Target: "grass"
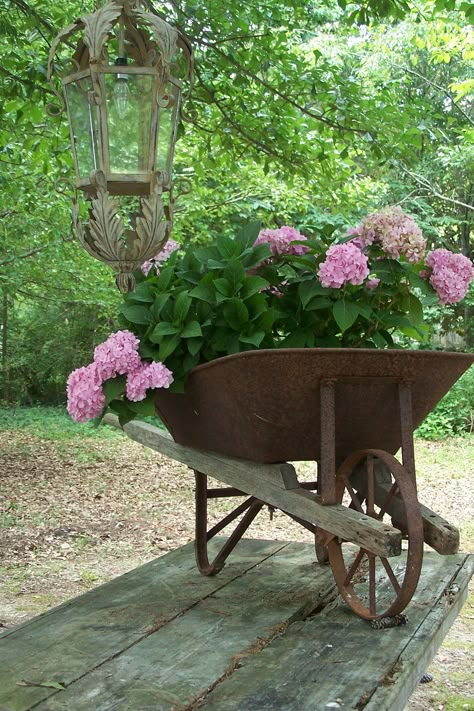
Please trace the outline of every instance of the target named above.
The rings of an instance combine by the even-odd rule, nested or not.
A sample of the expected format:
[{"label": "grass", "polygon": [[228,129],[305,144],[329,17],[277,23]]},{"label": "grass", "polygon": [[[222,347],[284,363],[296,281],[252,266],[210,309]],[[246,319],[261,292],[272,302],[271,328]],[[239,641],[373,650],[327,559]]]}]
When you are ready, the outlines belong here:
[{"label": "grass", "polygon": [[[118,429],[106,426],[98,425],[93,422],[83,423],[75,423],[67,413],[65,407],[52,407],[38,406],[32,407],[16,406],[8,408],[0,406],[0,433],[6,431],[20,434],[24,432],[53,443],[57,452],[64,461],[72,459],[79,464],[86,464],[101,461],[107,461],[107,445],[112,445],[121,439],[122,435]],[[21,454],[26,457],[34,456],[34,451],[19,438],[11,438],[0,450],[0,458],[14,454]],[[158,417],[149,417],[144,420],[153,426],[164,427]],[[104,445],[100,449],[97,445]]]},{"label": "grass", "polygon": [[68,415],[64,407],[48,407],[38,406],[36,407],[24,407],[0,408],[0,431],[26,431],[40,438],[57,442],[90,439],[116,439],[120,437],[120,433],[111,428],[97,426],[91,422],[85,423],[76,423]]},{"label": "grass", "polygon": [[[423,476],[431,470],[441,471],[452,478],[462,478],[465,474],[465,468],[474,466],[474,437],[470,435],[447,438],[437,441],[424,441],[417,438],[414,445],[422,445],[417,447],[417,476]],[[459,466],[459,456],[461,450],[462,452],[462,466]]]}]

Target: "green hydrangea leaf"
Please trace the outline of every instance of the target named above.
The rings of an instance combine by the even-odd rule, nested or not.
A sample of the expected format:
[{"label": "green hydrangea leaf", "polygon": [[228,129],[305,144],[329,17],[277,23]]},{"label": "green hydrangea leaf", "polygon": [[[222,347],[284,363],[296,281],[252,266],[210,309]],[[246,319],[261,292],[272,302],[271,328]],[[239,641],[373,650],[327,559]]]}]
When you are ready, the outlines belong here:
[{"label": "green hydrangea leaf", "polygon": [[334,318],[337,324],[343,333],[355,323],[360,313],[358,306],[354,302],[346,301],[341,299],[334,304],[333,311]]}]

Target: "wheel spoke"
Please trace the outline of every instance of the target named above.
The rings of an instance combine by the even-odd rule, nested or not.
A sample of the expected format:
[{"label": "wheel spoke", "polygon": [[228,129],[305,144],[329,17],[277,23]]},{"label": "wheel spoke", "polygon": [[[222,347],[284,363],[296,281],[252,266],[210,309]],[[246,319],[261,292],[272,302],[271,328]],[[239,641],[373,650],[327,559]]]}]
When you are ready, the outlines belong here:
[{"label": "wheel spoke", "polygon": [[348,585],[352,579],[365,553],[366,550],[360,549],[346,576],[344,580],[344,586]]},{"label": "wheel spoke", "polygon": [[394,496],[398,493],[399,489],[397,482],[395,481],[387,495],[387,497],[384,502],[377,516],[377,518],[381,520],[385,514]]},{"label": "wheel spoke", "polygon": [[344,477],[345,486],[357,511],[364,514],[361,504],[355,491],[350,483],[348,478]]},{"label": "wheel spoke", "polygon": [[375,557],[373,554],[369,554],[369,609],[371,614],[376,615],[376,583],[375,574],[376,570]]},{"label": "wheel spoke", "polygon": [[396,593],[399,594],[401,589],[397,579],[387,559],[381,556],[381,560],[386,572],[389,579]]}]

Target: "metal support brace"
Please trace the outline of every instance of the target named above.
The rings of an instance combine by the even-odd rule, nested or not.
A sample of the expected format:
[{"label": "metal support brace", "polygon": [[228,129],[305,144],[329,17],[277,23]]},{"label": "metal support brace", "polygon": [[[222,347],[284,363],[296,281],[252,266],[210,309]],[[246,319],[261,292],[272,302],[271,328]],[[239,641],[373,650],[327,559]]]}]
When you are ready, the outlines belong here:
[{"label": "metal support brace", "polygon": [[413,423],[412,396],[411,381],[404,380],[399,383],[398,389],[399,393],[400,419],[402,451],[402,461],[403,465],[410,476],[416,489],[415,463],[415,459],[413,435],[414,430]]},{"label": "metal support brace", "polygon": [[318,492],[321,496],[321,503],[324,505],[331,505],[336,503],[335,471],[336,467],[335,458],[335,389],[336,381],[333,379],[322,379],[320,389],[320,407],[321,419],[320,423],[321,437],[321,463],[319,475],[319,490]]}]

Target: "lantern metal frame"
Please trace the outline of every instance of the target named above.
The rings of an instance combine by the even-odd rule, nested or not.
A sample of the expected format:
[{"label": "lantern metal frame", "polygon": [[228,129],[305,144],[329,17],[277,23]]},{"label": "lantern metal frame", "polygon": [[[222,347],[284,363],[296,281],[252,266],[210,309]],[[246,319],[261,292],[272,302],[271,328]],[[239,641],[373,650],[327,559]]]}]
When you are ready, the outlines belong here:
[{"label": "lantern metal frame", "polygon": [[[193,65],[192,50],[188,40],[181,32],[157,15],[144,10],[139,0],[111,0],[95,12],[81,17],[58,34],[51,47],[48,64],[48,79],[60,103],[47,108],[50,114],[57,115],[67,111],[76,174],[75,195],[73,202],[73,228],[80,242],[91,255],[109,264],[117,273],[117,284],[123,292],[133,289],[135,285],[133,273],[142,263],[156,255],[163,247],[171,232],[174,202],[172,168],[179,121],[184,117],[181,104],[183,87],[187,82],[192,87]],[[113,123],[112,93],[123,81],[134,86],[144,82],[148,93],[142,95],[135,89],[135,117],[140,136],[133,136],[136,166],[117,169],[117,161],[113,161],[113,137],[121,136],[122,152],[127,151],[127,121]],[[61,42],[69,44],[70,38],[78,32],[82,32],[65,72],[56,59]],[[124,196],[138,197],[138,210],[124,219],[119,215],[120,199]],[[89,217],[87,221],[81,220],[79,196],[82,192],[89,204]],[[78,117],[86,120],[87,132],[78,130]],[[178,59],[181,59],[182,76],[178,76]],[[75,95],[79,101],[74,111],[72,104]]]}]

